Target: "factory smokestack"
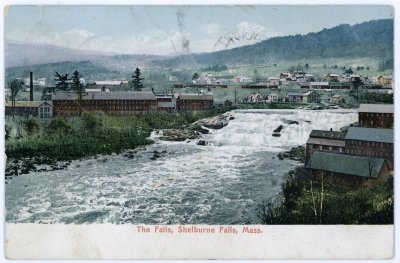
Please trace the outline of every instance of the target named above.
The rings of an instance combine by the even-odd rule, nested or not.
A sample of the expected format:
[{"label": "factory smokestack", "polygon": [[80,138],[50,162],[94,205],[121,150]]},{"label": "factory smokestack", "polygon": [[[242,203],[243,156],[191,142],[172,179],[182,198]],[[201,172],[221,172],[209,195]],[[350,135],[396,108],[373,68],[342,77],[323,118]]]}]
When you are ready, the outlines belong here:
[{"label": "factory smokestack", "polygon": [[34,73],[30,72],[30,101],[33,101],[33,74]]}]

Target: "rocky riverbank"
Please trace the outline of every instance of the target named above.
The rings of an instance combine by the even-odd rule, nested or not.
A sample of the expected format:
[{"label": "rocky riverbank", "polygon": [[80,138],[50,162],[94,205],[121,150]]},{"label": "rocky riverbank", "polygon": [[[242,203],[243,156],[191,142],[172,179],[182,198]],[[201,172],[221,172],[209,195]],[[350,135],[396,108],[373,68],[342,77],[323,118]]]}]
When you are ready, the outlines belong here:
[{"label": "rocky riverbank", "polygon": [[[209,129],[221,129],[227,125],[228,125],[229,120],[235,119],[233,115],[228,113],[227,114],[223,114],[213,117],[200,120],[195,122],[188,126],[181,129],[164,129],[156,132],[159,136],[159,140],[172,141],[184,141],[188,139],[195,139],[200,138],[201,134],[205,134],[209,133]],[[202,140],[198,145],[207,145]]]},{"label": "rocky riverbank", "polygon": [[298,147],[293,147],[292,149],[288,151],[282,152],[277,155],[280,160],[286,159],[290,159],[296,161],[303,162],[304,164],[305,160],[306,151],[304,146],[296,146]]}]

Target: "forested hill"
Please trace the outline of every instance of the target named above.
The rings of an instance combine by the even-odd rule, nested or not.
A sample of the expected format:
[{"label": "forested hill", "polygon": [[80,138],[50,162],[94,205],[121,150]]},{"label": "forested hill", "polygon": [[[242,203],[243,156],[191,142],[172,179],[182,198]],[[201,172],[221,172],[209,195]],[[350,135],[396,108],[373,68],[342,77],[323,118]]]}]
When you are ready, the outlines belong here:
[{"label": "forested hill", "polygon": [[228,65],[253,64],[269,63],[274,61],[287,60],[319,58],[352,57],[358,58],[365,57],[371,57],[384,60],[390,59],[393,55],[393,19],[385,19],[383,20],[375,20],[351,26],[347,24],[340,25],[336,27],[304,35],[298,35],[272,38],[255,44],[211,53],[193,54],[189,60],[187,56],[174,57],[176,58],[159,61],[162,65],[171,67],[184,66],[191,66],[194,60],[200,65],[220,65],[224,64]]}]

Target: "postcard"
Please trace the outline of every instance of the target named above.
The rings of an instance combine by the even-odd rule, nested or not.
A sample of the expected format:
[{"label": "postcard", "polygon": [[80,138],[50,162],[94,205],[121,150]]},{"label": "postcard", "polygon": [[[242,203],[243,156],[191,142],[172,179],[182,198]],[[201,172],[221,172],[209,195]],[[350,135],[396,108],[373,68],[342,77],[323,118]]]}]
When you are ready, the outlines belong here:
[{"label": "postcard", "polygon": [[4,88],[2,93],[4,106],[4,185],[5,257],[9,259],[390,259],[394,257],[394,24],[395,5],[390,0],[377,5],[304,5],[259,3],[254,5],[230,4],[211,5],[165,4],[147,5],[130,2],[107,4],[36,3],[4,4]]}]

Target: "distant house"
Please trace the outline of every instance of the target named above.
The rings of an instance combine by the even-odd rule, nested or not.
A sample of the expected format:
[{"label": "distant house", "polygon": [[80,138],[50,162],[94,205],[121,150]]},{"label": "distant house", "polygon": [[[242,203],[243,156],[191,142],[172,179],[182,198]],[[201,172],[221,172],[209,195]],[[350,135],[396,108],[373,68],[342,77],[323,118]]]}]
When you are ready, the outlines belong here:
[{"label": "distant house", "polygon": [[269,78],[268,79],[268,84],[270,87],[273,86],[278,87],[280,83],[280,78],[275,77],[271,77]]},{"label": "distant house", "polygon": [[270,93],[268,96],[268,102],[273,103],[274,103],[278,102],[278,98],[279,99],[277,94],[275,93]]},{"label": "distant house", "polygon": [[95,81],[94,84],[95,87],[93,88],[99,88],[108,89],[112,91],[119,90],[125,88],[129,87],[128,86],[129,81]]},{"label": "distant house", "polygon": [[314,77],[313,74],[305,74],[304,77],[306,82],[309,82],[314,81]]},{"label": "distant house", "polygon": [[352,74],[354,75],[350,75],[350,81],[353,82],[357,80],[361,80],[361,77],[358,75]]},{"label": "distant house", "polygon": [[177,82],[178,81],[177,77],[173,76],[170,76],[169,79],[170,82]]},{"label": "distant house", "polygon": [[291,79],[291,73],[281,73],[279,78],[282,79]]},{"label": "distant house", "polygon": [[254,94],[253,94],[249,96],[247,101],[250,103],[259,103],[263,101],[263,100],[262,96],[258,93]]},{"label": "distant house", "polygon": [[310,83],[306,82],[302,82],[297,84],[299,85],[301,89],[309,89],[310,87]]},{"label": "distant house", "polygon": [[[15,104],[15,115],[24,116],[32,116],[42,118],[49,118],[53,117],[53,107],[52,102],[48,101],[16,101]],[[5,114],[8,115],[13,115],[13,111],[12,102],[10,101],[6,103],[5,108]]]},{"label": "distant house", "polygon": [[329,89],[330,87],[329,82],[311,82],[310,85],[311,88],[314,89]]},{"label": "distant house", "polygon": [[238,82],[243,83],[252,82],[252,78],[244,76],[236,76],[234,79],[235,82]]},{"label": "distant house", "polygon": [[337,104],[338,103],[344,102],[344,97],[342,95],[336,94],[338,95],[334,95],[330,98],[330,102],[333,103]]},{"label": "distant house", "polygon": [[319,103],[320,101],[320,96],[317,92],[313,91],[310,91],[306,92],[303,96],[303,101],[301,102],[308,103]]},{"label": "distant house", "polygon": [[325,180],[330,180],[348,185],[360,184],[368,180],[374,179],[383,178],[389,174],[390,169],[387,163],[383,158],[375,157],[350,155],[334,153],[322,152],[316,151],[311,157],[306,166],[312,176],[313,176],[317,179],[321,178],[317,175],[325,174]]},{"label": "distant house", "polygon": [[233,105],[233,103],[229,100],[225,100],[224,105],[225,107],[229,107]]},{"label": "distant house", "polygon": [[333,82],[338,82],[339,80],[339,76],[338,74],[334,74],[330,73],[326,75],[323,78],[323,80]]},{"label": "distant house", "polygon": [[376,127],[385,128],[393,128],[394,114],[394,104],[361,104],[359,108],[359,125],[362,127],[367,127],[372,128]]},{"label": "distant house", "polygon": [[285,98],[286,103],[287,102],[297,102],[299,103],[303,101],[303,97],[305,93],[293,92],[288,92]]},{"label": "distant house", "polygon": [[378,83],[385,86],[389,86],[392,85],[392,76],[379,76],[377,79]]},{"label": "distant house", "polygon": [[393,168],[394,150],[394,133],[393,129],[375,128],[350,127],[345,137],[344,137],[346,144],[346,154],[360,155],[365,156],[384,158],[388,163],[390,168]]}]

